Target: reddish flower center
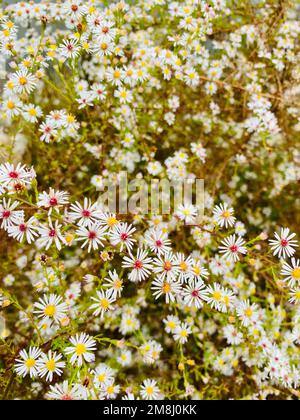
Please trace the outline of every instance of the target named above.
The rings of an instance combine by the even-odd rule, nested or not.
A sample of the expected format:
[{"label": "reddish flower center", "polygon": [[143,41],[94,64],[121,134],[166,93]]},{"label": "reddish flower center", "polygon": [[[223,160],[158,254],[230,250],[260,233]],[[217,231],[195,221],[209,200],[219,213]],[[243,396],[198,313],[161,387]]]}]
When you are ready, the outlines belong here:
[{"label": "reddish flower center", "polygon": [[73,50],[73,45],[72,44],[68,44],[67,47],[68,50],[71,51]]},{"label": "reddish flower center", "polygon": [[18,174],[16,171],[12,171],[9,173],[9,177],[15,179],[17,179],[19,175]]},{"label": "reddish flower center", "polygon": [[24,224],[20,224],[19,226],[19,230],[22,232],[25,232],[27,228],[28,227]]},{"label": "reddish flower center", "polygon": [[120,236],[120,237],[122,241],[126,241],[128,238],[129,237],[127,233],[122,233]]},{"label": "reddish flower center", "polygon": [[11,211],[7,210],[5,210],[4,212],[3,210],[2,216],[3,220],[5,218],[9,218],[11,214]]},{"label": "reddish flower center", "polygon": [[88,237],[91,241],[92,240],[96,238],[96,232],[92,231],[90,231]]},{"label": "reddish flower center", "polygon": [[195,297],[199,297],[199,291],[197,290],[193,290],[192,292],[192,296]]},{"label": "reddish flower center", "polygon": [[233,245],[230,247],[230,251],[234,253],[238,252],[238,248],[237,245]]},{"label": "reddish flower center", "polygon": [[74,12],[78,11],[78,6],[74,4],[74,5],[71,6],[72,11]]},{"label": "reddish flower center", "polygon": [[70,395],[66,394],[67,395],[63,395],[61,399],[62,400],[73,400],[73,399]]},{"label": "reddish flower center", "polygon": [[56,235],[56,230],[54,229],[50,229],[49,232],[49,237],[55,237]]},{"label": "reddish flower center", "polygon": [[49,202],[50,206],[56,206],[58,203],[57,199],[54,197],[52,197]]},{"label": "reddish flower center", "polygon": [[134,268],[136,269],[140,269],[144,266],[143,265],[142,261],[138,260],[136,260],[134,264]]},{"label": "reddish flower center", "polygon": [[289,243],[288,240],[284,239],[282,239],[281,242],[281,244],[283,247],[287,247]]},{"label": "reddish flower center", "polygon": [[109,28],[108,27],[104,27],[102,30],[103,33],[108,33],[109,32]]},{"label": "reddish flower center", "polygon": [[82,212],[82,216],[86,218],[90,217],[91,214],[89,210],[83,210]]},{"label": "reddish flower center", "polygon": [[45,133],[50,133],[51,131],[51,127],[47,126],[46,128],[45,126],[45,130],[44,128]]},{"label": "reddish flower center", "polygon": [[161,240],[157,240],[156,242],[156,246],[159,247],[160,247],[164,244],[163,243]]}]

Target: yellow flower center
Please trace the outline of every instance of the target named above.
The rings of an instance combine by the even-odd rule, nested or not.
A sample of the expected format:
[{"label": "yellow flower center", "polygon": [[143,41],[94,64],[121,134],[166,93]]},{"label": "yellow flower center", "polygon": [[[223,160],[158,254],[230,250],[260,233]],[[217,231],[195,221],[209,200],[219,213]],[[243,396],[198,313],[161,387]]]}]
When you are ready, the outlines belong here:
[{"label": "yellow flower center", "polygon": [[106,378],[106,374],[105,373],[101,373],[103,374],[98,375],[98,381],[100,382],[104,382]]},{"label": "yellow flower center", "polygon": [[19,83],[23,86],[27,84],[27,82],[28,82],[26,77],[23,76],[19,78]]},{"label": "yellow flower center", "polygon": [[53,317],[56,313],[56,307],[53,305],[49,305],[47,306],[46,306],[44,310],[44,314],[49,317]]},{"label": "yellow flower center", "polygon": [[46,362],[46,366],[49,371],[53,372],[55,369],[56,365],[54,359],[50,359],[50,360]]},{"label": "yellow flower center", "polygon": [[167,294],[168,293],[171,291],[171,287],[169,283],[166,282],[166,284],[165,282],[162,289],[163,293]]},{"label": "yellow flower center", "polygon": [[32,108],[28,110],[29,115],[35,117],[37,115],[37,111],[33,108]]},{"label": "yellow flower center", "polygon": [[180,334],[182,338],[183,336],[184,338],[187,337],[188,334],[186,330],[182,330]]},{"label": "yellow flower center", "polygon": [[300,280],[300,268],[295,268],[292,273],[292,277],[297,280]]},{"label": "yellow flower center", "polygon": [[80,343],[81,344],[77,344],[76,349],[76,354],[79,356],[85,353],[86,351],[86,346],[84,344]]},{"label": "yellow flower center", "polygon": [[298,301],[300,298],[300,290],[295,293],[295,297]]},{"label": "yellow flower center", "polygon": [[249,308],[245,310],[244,313],[246,317],[250,318],[253,314],[253,312],[251,308]]},{"label": "yellow flower center", "polygon": [[25,365],[25,366],[29,369],[35,366],[36,362],[36,360],[32,358],[30,358],[26,360]]},{"label": "yellow flower center", "polygon": [[109,394],[113,394],[114,390],[114,386],[112,385],[108,387],[107,388],[107,393]]},{"label": "yellow flower center", "polygon": [[8,101],[7,104],[7,108],[11,110],[15,108],[15,103],[12,101]]},{"label": "yellow flower center", "polygon": [[109,306],[109,301],[105,298],[104,298],[100,300],[100,305],[102,309],[106,310]]},{"label": "yellow flower center", "polygon": [[148,395],[152,395],[154,391],[153,387],[149,386],[146,388],[146,392]]},{"label": "yellow flower center", "polygon": [[188,265],[184,262],[183,261],[180,265],[180,269],[183,271],[187,271],[188,267]]},{"label": "yellow flower center", "polygon": [[123,281],[119,279],[117,279],[114,284],[114,287],[117,289],[121,289],[122,285],[123,285]]},{"label": "yellow flower center", "polygon": [[167,324],[170,329],[174,329],[176,326],[176,325],[174,321],[169,321],[168,324]]},{"label": "yellow flower center", "polygon": [[227,219],[230,218],[231,214],[228,210],[223,212],[223,217]]},{"label": "yellow flower center", "polygon": [[220,301],[222,297],[221,293],[217,291],[216,290],[213,294],[213,296],[212,296],[215,301]]},{"label": "yellow flower center", "polygon": [[117,222],[116,218],[114,217],[109,217],[107,221],[107,223],[109,227],[113,227]]}]

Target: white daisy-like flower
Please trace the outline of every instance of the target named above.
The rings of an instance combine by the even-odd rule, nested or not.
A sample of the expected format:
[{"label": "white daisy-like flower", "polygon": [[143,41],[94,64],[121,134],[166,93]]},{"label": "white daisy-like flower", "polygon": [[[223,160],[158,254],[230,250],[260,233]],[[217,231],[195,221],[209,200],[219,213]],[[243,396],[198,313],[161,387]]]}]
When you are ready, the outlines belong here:
[{"label": "white daisy-like flower", "polygon": [[234,226],[236,218],[232,215],[234,215],[234,209],[229,207],[227,203],[221,203],[218,207],[218,205],[214,207],[213,212],[214,220],[222,229],[225,225],[225,229],[226,228]]},{"label": "white daisy-like flower", "polygon": [[112,303],[116,300],[109,290],[98,290],[97,292],[96,290],[97,297],[93,297],[91,298],[95,303],[90,306],[90,310],[94,310],[93,315],[98,316],[100,313],[101,317],[103,317],[105,312],[106,312],[112,309]]},{"label": "white daisy-like flower", "polygon": [[88,363],[95,361],[95,356],[93,352],[96,350],[96,342],[93,338],[88,335],[84,333],[80,333],[75,336],[70,338],[70,341],[72,345],[66,348],[64,352],[68,355],[71,355],[70,362],[72,364],[81,367],[84,361]]},{"label": "white daisy-like flower", "polygon": [[258,311],[258,306],[255,304],[250,304],[249,300],[244,300],[246,301],[239,302],[239,303],[236,308],[237,315],[238,315],[242,323],[242,325],[247,327],[254,323],[258,320],[259,316]]},{"label": "white daisy-like flower", "polygon": [[237,238],[236,235],[232,235],[227,238],[223,240],[221,245],[219,248],[220,252],[225,255],[223,256],[230,261],[236,262],[240,260],[240,255],[238,254],[247,254],[247,248],[243,245],[245,245],[245,241],[240,237]]},{"label": "white daisy-like flower", "polygon": [[63,302],[60,296],[53,294],[45,295],[39,299],[39,301],[34,304],[35,309],[34,313],[38,315],[39,318],[43,318],[50,321],[54,321],[58,323],[65,317],[68,310],[67,303]]},{"label": "white daisy-like flower", "polygon": [[104,363],[100,363],[93,372],[94,376],[94,383],[97,388],[104,389],[108,386],[114,383],[115,377],[115,371]]},{"label": "white daisy-like flower", "polygon": [[61,243],[66,244],[66,241],[61,232],[61,229],[62,225],[58,223],[60,222],[57,220],[53,223],[51,219],[49,217],[48,221],[48,225],[42,225],[42,224],[37,227],[37,230],[40,236],[38,240],[38,244],[40,247],[44,247],[47,251],[51,246],[53,243],[59,251],[62,247]]},{"label": "white daisy-like flower", "polygon": [[182,344],[186,343],[188,339],[188,337],[191,333],[192,331],[189,325],[188,324],[183,322],[175,328],[174,333],[174,340],[178,341]]},{"label": "white daisy-like flower", "polygon": [[144,280],[150,276],[152,268],[153,268],[152,263],[152,259],[148,257],[147,251],[140,249],[138,249],[136,257],[132,256],[128,257],[126,255],[123,259],[122,267],[125,268],[132,269],[128,276],[129,280],[133,282],[139,282]]},{"label": "white daisy-like flower", "polygon": [[106,278],[104,279],[106,282],[102,284],[104,285],[102,286],[106,287],[110,294],[115,298],[120,297],[123,289],[123,281],[119,276],[116,271],[116,270],[112,271],[109,271],[108,274],[110,278]]},{"label": "white daisy-like flower", "polygon": [[63,369],[65,366],[65,362],[61,361],[62,357],[62,355],[57,353],[50,350],[49,350],[47,354],[42,354],[38,361],[37,365],[38,369],[38,373],[40,377],[46,377],[46,381],[50,381],[50,383],[53,379],[54,374],[61,376]]},{"label": "white daisy-like flower", "polygon": [[204,302],[208,299],[208,292],[205,285],[204,285],[202,281],[193,280],[189,283],[188,283],[182,291],[183,298],[184,302],[187,306],[194,306],[198,309],[202,307],[203,307]]},{"label": "white daisy-like flower", "polygon": [[24,220],[24,211],[22,210],[16,210],[17,206],[18,208],[19,202],[17,201],[11,202],[11,200],[6,200],[4,197],[2,203],[0,203],[0,214],[1,228],[6,230],[9,226],[19,223],[19,222]]},{"label": "white daisy-like flower", "polygon": [[168,252],[168,253],[159,256],[153,260],[153,264],[154,266],[153,271],[160,277],[165,278],[169,280],[175,280],[177,276],[179,271],[177,258],[176,257],[172,252]]},{"label": "white daisy-like flower", "polygon": [[64,191],[56,191],[53,189],[51,187],[48,193],[44,191],[43,193],[40,193],[38,198],[37,205],[39,207],[44,207],[49,210],[48,216],[49,215],[50,215],[53,209],[54,209],[59,212],[59,207],[64,205],[68,203],[68,201],[69,193],[68,193]]},{"label": "white daisy-like flower", "polygon": [[290,233],[290,232],[289,228],[282,228],[281,231],[280,236],[279,234],[275,232],[275,240],[270,240],[269,242],[274,256],[278,256],[278,258],[283,258],[292,257],[296,251],[295,248],[299,247],[298,246],[298,241],[293,239],[296,235],[295,233]]},{"label": "white daisy-like flower", "polygon": [[165,296],[165,300],[167,304],[170,302],[174,302],[177,295],[178,297],[182,291],[182,287],[180,283],[170,278],[171,279],[169,279],[165,277],[157,277],[152,283],[151,290],[153,290],[153,294],[156,299],[157,299],[161,296]]},{"label": "white daisy-like flower", "polygon": [[85,227],[80,227],[76,232],[77,237],[76,241],[83,241],[81,248],[88,246],[88,251],[89,253],[92,249],[96,250],[100,247],[98,246],[105,247],[102,241],[106,240],[107,228],[103,226],[101,226],[99,222],[97,222],[92,224]]},{"label": "white daisy-like flower", "polygon": [[69,216],[74,223],[75,221],[77,225],[81,227],[86,227],[91,225],[99,220],[101,213],[99,209],[98,203],[92,203],[91,200],[85,197],[84,200],[83,205],[76,201],[75,203],[70,206]]},{"label": "white daisy-like flower", "polygon": [[32,378],[36,377],[38,374],[38,362],[37,364],[38,359],[42,353],[42,352],[39,348],[35,347],[30,347],[28,353],[25,349],[20,351],[19,357],[21,358],[17,359],[16,360],[15,368],[17,375],[25,377],[27,375],[28,375]]},{"label": "white daisy-like flower", "polygon": [[122,252],[124,247],[125,246],[129,252],[131,251],[133,246],[136,241],[136,240],[132,238],[132,234],[137,230],[131,225],[126,224],[128,223],[124,223],[120,222],[111,229],[109,233],[110,241],[113,246],[121,245],[120,248],[120,252]]},{"label": "white daisy-like flower", "polygon": [[48,399],[55,400],[81,400],[85,399],[86,395],[86,392],[84,388],[81,384],[71,383],[69,383],[66,379],[63,383],[55,384],[54,386],[50,385],[50,391],[46,394],[46,398]]},{"label": "white daisy-like flower", "polygon": [[140,393],[142,399],[147,400],[158,400],[160,395],[160,391],[155,380],[147,379],[145,380],[144,380],[141,386]]},{"label": "white daisy-like flower", "polygon": [[149,247],[151,251],[158,255],[165,254],[171,251],[171,242],[168,238],[168,237],[167,233],[163,232],[160,230],[156,228],[151,228],[145,235],[145,241],[146,243]]},{"label": "white daisy-like flower", "polygon": [[281,275],[285,277],[284,281],[287,281],[290,287],[294,287],[296,283],[300,285],[300,260],[293,258],[292,257],[291,261],[291,265],[285,262],[283,265],[281,272]]}]

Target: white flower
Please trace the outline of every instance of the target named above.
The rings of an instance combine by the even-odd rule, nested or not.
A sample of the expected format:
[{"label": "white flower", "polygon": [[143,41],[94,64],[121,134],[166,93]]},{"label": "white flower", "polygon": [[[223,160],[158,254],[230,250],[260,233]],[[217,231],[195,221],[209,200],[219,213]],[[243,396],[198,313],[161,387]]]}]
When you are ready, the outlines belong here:
[{"label": "white flower", "polygon": [[214,219],[214,220],[222,229],[225,225],[225,229],[226,228],[234,226],[236,218],[233,216],[234,212],[234,208],[229,208],[227,203],[223,203],[218,206],[215,206],[213,211]]},{"label": "white flower", "polygon": [[49,217],[48,224],[49,225],[39,225],[37,228],[40,237],[38,240],[38,245],[45,248],[47,251],[53,243],[54,243],[57,249],[60,250],[62,246],[61,247],[61,242],[66,245],[66,241],[62,235],[60,230],[62,226],[63,225],[59,224],[58,220],[55,221],[54,226],[52,221]]},{"label": "white flower", "polygon": [[97,297],[93,297],[91,298],[95,303],[91,305],[90,309],[94,310],[93,315],[98,316],[100,313],[101,317],[103,317],[105,312],[106,312],[112,309],[112,305],[111,304],[116,300],[114,296],[112,296],[110,291],[109,290],[103,291],[105,290],[98,290],[100,291],[96,291]]},{"label": "white flower", "polygon": [[153,290],[153,294],[156,299],[163,295],[165,296],[165,300],[168,305],[169,301],[174,302],[176,297],[180,295],[182,288],[181,290],[181,285],[179,282],[175,281],[171,278],[170,279],[163,277],[157,277],[152,283],[151,289]]},{"label": "white flower", "polygon": [[290,233],[290,232],[289,228],[282,228],[281,230],[281,234],[275,233],[275,240],[269,240],[271,247],[274,256],[278,256],[278,258],[283,258],[292,257],[296,251],[293,249],[298,247],[298,241],[293,239],[296,235],[295,233]]},{"label": "white flower", "polygon": [[62,355],[57,353],[50,350],[49,350],[48,354],[43,354],[40,358],[37,363],[38,371],[39,376],[42,377],[46,376],[46,381],[50,381],[50,383],[53,379],[53,375],[56,374],[60,377],[63,371],[62,369],[65,367],[65,362],[61,361],[62,357]]},{"label": "white flower", "polygon": [[190,327],[189,327],[187,323],[182,323],[176,327],[173,334],[174,334],[174,339],[182,344],[186,343],[188,339],[188,337],[191,333],[192,331]]},{"label": "white flower", "polygon": [[90,252],[93,248],[93,250],[97,250],[99,248],[99,244],[102,248],[104,245],[102,241],[106,238],[107,229],[106,227],[102,227],[100,226],[100,222],[96,222],[86,227],[80,227],[76,232],[77,237],[78,235],[77,241],[84,241],[81,247],[82,248],[84,248],[87,244],[88,246],[88,252]]},{"label": "white flower", "polygon": [[52,209],[56,209],[56,211],[59,211],[59,207],[68,203],[68,199],[69,195],[67,192],[63,191],[55,191],[54,189],[50,188],[49,193],[46,192],[40,193],[38,198],[37,205],[38,207],[42,207],[49,208],[49,213],[47,214],[51,215]]},{"label": "white flower", "polygon": [[240,237],[236,238],[236,235],[232,235],[227,238],[223,240],[221,245],[219,248],[221,253],[225,255],[223,256],[230,261],[234,262],[239,261],[240,257],[239,254],[247,254],[247,248],[243,245],[245,245],[245,241]]},{"label": "white flower", "polygon": [[144,250],[138,249],[136,257],[132,256],[128,257],[126,255],[123,259],[122,268],[128,268],[132,270],[128,277],[132,282],[139,282],[144,280],[150,276],[152,268],[152,259],[147,257],[148,253]]},{"label": "white flower", "polygon": [[184,301],[184,303],[188,306],[194,306],[198,309],[202,307],[205,300],[207,300],[208,294],[206,287],[203,283],[202,281],[201,281],[194,280],[187,284],[187,286],[183,289],[182,293]]},{"label": "white flower", "polygon": [[291,287],[295,286],[296,283],[300,285],[300,260],[295,260],[297,259],[293,258],[291,260],[292,265],[291,266],[287,263],[286,262],[284,263],[281,271],[281,275],[285,277],[284,281],[287,281],[289,286]]},{"label": "white flower", "polygon": [[154,273],[158,274],[159,277],[165,278],[168,280],[175,280],[177,276],[179,271],[177,259],[175,255],[171,252],[167,253],[159,256],[153,260],[154,267],[153,269]]},{"label": "white flower", "polygon": [[28,352],[25,350],[21,350],[19,355],[20,359],[16,359],[15,369],[17,374],[24,377],[29,374],[31,378],[36,377],[38,374],[38,366],[37,361],[42,352],[39,348],[35,347],[30,347]]},{"label": "white flower", "polygon": [[236,308],[236,311],[238,315],[241,320],[243,326],[249,326],[258,320],[259,315],[257,311],[258,308],[256,304],[250,304],[249,300],[245,301],[243,301],[238,304]]},{"label": "white flower", "polygon": [[132,249],[133,245],[136,240],[132,238],[132,234],[137,230],[131,225],[126,224],[128,223],[123,223],[121,222],[119,223],[113,227],[109,233],[110,241],[113,246],[118,246],[116,245],[121,244],[120,248],[120,252],[122,252],[125,245],[129,253]]},{"label": "white flower", "polygon": [[97,388],[104,389],[108,386],[114,383],[115,377],[114,379],[115,373],[116,372],[104,363],[100,363],[93,372],[94,376],[94,383]]},{"label": "white flower", "polygon": [[38,229],[37,225],[38,223],[34,216],[29,219],[29,220],[25,221],[21,219],[17,221],[15,221],[16,225],[10,225],[7,227],[7,231],[9,236],[12,237],[21,242],[24,238],[24,236],[29,244],[30,244],[34,241],[36,236],[39,234],[35,231]]},{"label": "white flower", "polygon": [[27,69],[23,69],[18,71],[12,76],[12,81],[15,85],[15,89],[17,93],[26,93],[28,94],[33,91],[36,85],[36,79],[34,75],[30,73],[29,73]]},{"label": "white flower", "polygon": [[103,283],[103,286],[108,288],[109,293],[115,298],[120,297],[123,289],[123,281],[119,276],[116,271],[115,269],[113,272],[109,270],[108,274],[110,278],[105,278],[106,283]]},{"label": "white flower", "polygon": [[160,395],[160,391],[155,380],[147,379],[143,381],[140,392],[142,399],[147,400],[158,400]]},{"label": "white flower", "polygon": [[146,233],[145,237],[145,241],[146,243],[149,247],[151,251],[159,255],[164,254],[165,254],[171,251],[171,242],[168,238],[168,237],[167,233],[165,233],[156,228],[152,228]]},{"label": "white flower", "polygon": [[84,227],[89,226],[96,222],[101,216],[101,212],[98,207],[97,203],[93,203],[89,199],[85,197],[84,199],[83,206],[77,201],[71,205],[69,215],[72,221],[76,222],[80,226]]},{"label": "white flower", "polygon": [[18,223],[24,220],[24,211],[22,210],[14,210],[18,207],[19,203],[18,201],[14,201],[12,204],[10,199],[6,201],[6,200],[4,197],[2,203],[0,203],[0,222],[2,218],[1,228],[6,230],[8,227]]},{"label": "white flower", "polygon": [[67,303],[63,302],[60,296],[53,294],[45,295],[36,302],[33,306],[38,309],[34,311],[40,318],[44,318],[48,320],[57,322],[58,323],[64,318],[67,312]]},{"label": "white flower", "polygon": [[64,382],[59,384],[55,384],[54,386],[50,385],[50,390],[46,395],[47,399],[58,400],[80,400],[84,399],[86,392],[84,391],[84,387],[80,384],[72,383],[71,385],[66,379]]},{"label": "white flower", "polygon": [[196,217],[198,213],[196,207],[191,204],[186,204],[184,205],[180,204],[176,212],[177,217],[181,220],[185,222],[187,224],[195,224],[196,222]]},{"label": "white flower", "polygon": [[95,356],[92,352],[96,350],[96,341],[91,337],[84,333],[80,333],[75,336],[70,338],[71,345],[64,350],[67,355],[71,355],[70,363],[74,365],[81,366],[84,360],[89,363],[95,360]]}]

